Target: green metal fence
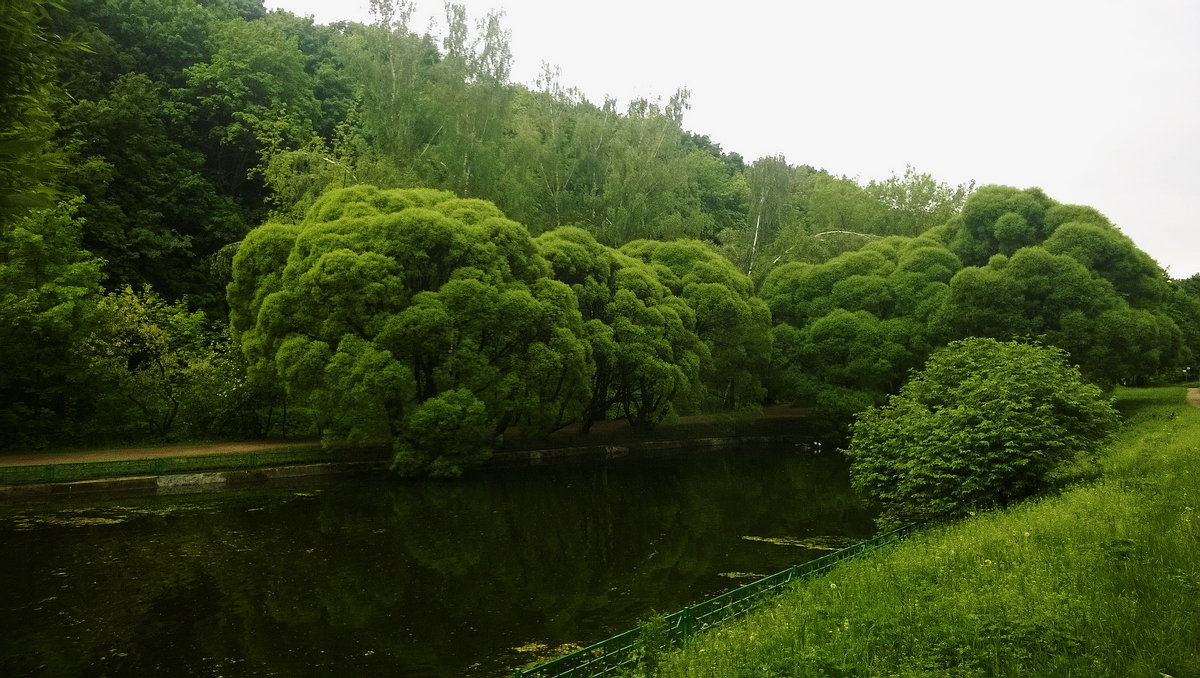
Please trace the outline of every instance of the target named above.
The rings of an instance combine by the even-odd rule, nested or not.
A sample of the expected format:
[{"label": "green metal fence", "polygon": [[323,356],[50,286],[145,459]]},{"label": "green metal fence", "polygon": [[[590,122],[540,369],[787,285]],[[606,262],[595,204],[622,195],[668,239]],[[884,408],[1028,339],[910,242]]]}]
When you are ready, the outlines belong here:
[{"label": "green metal fence", "polygon": [[211,471],[251,469],[296,464],[330,462],[375,461],[387,459],[389,455],[369,448],[347,449],[323,449],[318,446],[300,446],[248,453],[235,453],[93,462],[14,466],[0,466],[0,485],[10,485],[65,482],[121,477]]},{"label": "green metal fence", "polygon": [[[666,616],[663,621],[666,627],[665,644],[658,651],[681,646],[695,634],[744,615],[761,602],[782,592],[791,582],[824,573],[840,562],[905,538],[911,533],[913,526],[908,525],[804,563],[796,565]],[[531,668],[514,670],[513,678],[586,678],[616,676],[639,661],[639,641],[643,627],[637,627],[569,654]]]}]

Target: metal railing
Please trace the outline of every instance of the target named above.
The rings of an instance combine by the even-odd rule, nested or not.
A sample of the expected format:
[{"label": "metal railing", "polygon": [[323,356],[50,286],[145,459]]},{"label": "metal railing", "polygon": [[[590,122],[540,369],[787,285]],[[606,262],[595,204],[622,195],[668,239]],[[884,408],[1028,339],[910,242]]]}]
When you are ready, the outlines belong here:
[{"label": "metal railing", "polygon": [[156,475],[211,471],[239,470],[308,463],[368,461],[381,461],[391,457],[371,449],[325,449],[315,446],[295,447],[244,453],[223,453],[219,454],[105,461],[13,466],[0,466],[0,485],[14,485],[44,483],[57,483],[133,476]]},{"label": "metal railing", "polygon": [[[914,526],[907,525],[768,576],[663,617],[665,632],[661,647],[651,648],[657,651],[680,647],[696,634],[744,615],[764,600],[780,593],[792,582],[824,573],[840,562],[905,538],[910,534]],[[636,664],[647,650],[640,641],[645,627],[639,626],[579,650],[531,668],[516,668],[513,673],[514,678],[586,678],[614,676]]]}]

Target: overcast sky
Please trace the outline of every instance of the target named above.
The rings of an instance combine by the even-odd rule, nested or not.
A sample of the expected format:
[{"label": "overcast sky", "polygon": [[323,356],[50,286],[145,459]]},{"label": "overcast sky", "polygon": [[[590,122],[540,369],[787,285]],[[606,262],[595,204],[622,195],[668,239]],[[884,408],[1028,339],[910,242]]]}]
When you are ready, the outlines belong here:
[{"label": "overcast sky", "polygon": [[[514,56],[513,81],[532,84],[545,61],[561,67],[563,84],[581,89],[593,102],[612,94],[623,104],[635,96],[668,96],[682,85],[693,91],[684,126],[750,159],[782,152],[792,164],[806,164],[864,180],[884,178],[910,164],[946,182],[1042,187],[1056,201],[1096,206],[1178,278],[1200,272],[1200,4],[1187,0],[1004,0],[906,0],[741,1],[711,4],[702,1],[614,0],[586,3],[563,0],[464,0],[470,16],[481,18],[491,9],[503,10]],[[328,22],[344,19],[370,21],[366,0],[266,0],[266,4]],[[441,13],[441,2],[418,0],[419,27]]]}]

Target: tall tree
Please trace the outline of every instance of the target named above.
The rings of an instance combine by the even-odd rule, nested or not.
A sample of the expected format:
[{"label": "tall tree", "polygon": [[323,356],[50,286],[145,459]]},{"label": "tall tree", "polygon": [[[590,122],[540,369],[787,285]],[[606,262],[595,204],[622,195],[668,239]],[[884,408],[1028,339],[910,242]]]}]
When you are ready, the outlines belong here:
[{"label": "tall tree", "polygon": [[118,76],[106,95],[97,100],[79,99],[60,116],[69,148],[76,161],[65,174],[65,181],[88,199],[79,211],[85,220],[83,245],[106,261],[106,272],[113,287],[125,284],[148,284],[173,297],[203,291],[207,274],[199,260],[241,236],[243,215],[232,196],[218,190],[205,171],[205,156],[197,148],[181,109],[170,101],[162,86],[140,72]]},{"label": "tall tree", "polygon": [[369,157],[361,160],[363,169],[358,178],[387,186],[419,186],[428,175],[429,151],[443,130],[438,118],[435,67],[442,57],[432,37],[419,35],[409,29],[413,8],[412,3],[401,0],[373,0],[371,5],[375,20],[374,24],[350,29],[338,50],[355,85],[355,92],[360,102],[357,115]]},{"label": "tall tree", "polygon": [[446,36],[443,41],[443,56],[436,68],[437,82],[434,95],[440,109],[441,129],[433,146],[431,160],[435,178],[432,184],[468,197],[491,197],[497,195],[505,167],[500,161],[500,149],[511,113],[512,91],[508,84],[512,56],[508,43],[508,31],[501,26],[499,13],[491,13],[477,25],[473,35],[464,6],[449,2],[446,6]]},{"label": "tall tree", "polygon": [[935,321],[948,338],[984,336],[1000,339],[1033,338],[1067,350],[1087,378],[1100,383],[1137,383],[1175,365],[1182,356],[1182,336],[1179,329],[1162,310],[1132,308],[1111,283],[1068,255],[1056,255],[1042,247],[1025,247],[1010,257],[995,255],[986,267],[966,267],[951,280],[949,294]]},{"label": "tall tree", "polygon": [[845,423],[851,413],[878,402],[901,385],[909,369],[918,365],[941,340],[932,320],[949,291],[947,284],[962,265],[952,253],[932,240],[892,237],[873,241],[860,250],[844,253],[822,264],[788,263],[773,270],[763,283],[762,292],[775,320],[771,389],[774,397],[816,407],[830,422]]},{"label": "tall tree", "polygon": [[711,246],[697,240],[677,240],[669,242],[638,240],[621,247],[622,252],[665,270],[660,274],[672,292],[685,301],[696,316],[696,335],[707,347],[711,362],[706,364],[702,376],[708,392],[705,405],[730,409],[758,407],[765,397],[764,380],[771,352],[770,313],[765,303],[753,294],[751,281]]},{"label": "tall tree", "polygon": [[886,234],[897,235],[917,236],[934,227],[943,225],[961,210],[967,198],[974,189],[974,182],[953,186],[937,181],[928,173],[920,173],[911,166],[907,166],[902,176],[894,174],[886,180],[869,182],[864,189],[877,200],[883,208],[882,227]]},{"label": "tall tree", "polygon": [[92,326],[99,289],[100,262],[80,247],[81,222],[76,216],[78,200],[55,204],[57,175],[63,165],[51,142],[56,127],[51,112],[63,93],[55,81],[56,61],[78,51],[78,47],[60,40],[51,30],[55,5],[37,0],[16,0],[0,5],[0,129],[0,319],[0,427],[7,431],[0,445],[40,445],[64,441],[79,432],[74,423],[90,414],[95,383],[77,350]]},{"label": "tall tree", "polygon": [[779,233],[794,216],[792,209],[792,196],[793,170],[782,155],[761,158],[753,163],[745,172],[750,193],[747,229],[741,240],[746,240],[744,269],[748,275],[752,275],[761,250]]},{"label": "tall tree", "polygon": [[208,148],[207,159],[228,193],[245,196],[255,204],[261,204],[265,196],[260,181],[253,181],[251,170],[263,163],[272,151],[279,148],[295,148],[308,142],[313,136],[313,119],[317,111],[312,78],[305,70],[306,60],[295,39],[270,22],[233,20],[218,26],[211,37],[212,57],[186,69],[186,88],[181,97],[193,107],[193,123]]},{"label": "tall tree", "polygon": [[506,219],[493,204],[427,189],[381,191],[367,185],[331,191],[313,206],[305,222],[292,226],[267,224],[252,232],[238,250],[229,295],[233,328],[257,378],[279,378],[291,395],[330,415],[329,425],[360,438],[385,437],[394,444],[398,472],[456,475],[463,466],[486,456],[492,439],[512,423],[540,429],[554,424],[559,404],[577,398],[587,365],[576,299],[566,286],[548,278],[549,269],[524,228]]},{"label": "tall tree", "polygon": [[0,425],[7,433],[3,438],[5,445],[41,446],[52,443],[75,442],[82,432],[80,422],[87,420],[93,412],[98,385],[88,362],[79,351],[95,325],[101,263],[80,247],[81,223],[73,214],[77,203],[71,202],[49,210],[32,211],[19,216],[6,215],[0,226],[0,318],[0,343],[5,347],[0,353]]},{"label": "tall tree", "polygon": [[47,30],[53,4],[39,0],[15,0],[0,7],[0,90],[5,94],[0,100],[0,219],[19,214],[32,207],[49,207],[54,194],[50,184],[55,161],[48,143],[55,129],[51,114],[54,103],[62,94],[55,82],[55,63],[65,45]]},{"label": "tall tree", "polygon": [[658,422],[670,412],[687,413],[699,407],[703,392],[701,373],[709,359],[708,349],[695,332],[696,317],[692,309],[665,285],[655,267],[600,244],[591,234],[577,227],[563,227],[543,234],[535,240],[540,252],[550,264],[557,279],[569,285],[578,300],[594,367],[590,382],[590,395],[582,412],[582,431],[587,432],[594,423],[611,417],[625,417],[632,425],[647,426]]}]

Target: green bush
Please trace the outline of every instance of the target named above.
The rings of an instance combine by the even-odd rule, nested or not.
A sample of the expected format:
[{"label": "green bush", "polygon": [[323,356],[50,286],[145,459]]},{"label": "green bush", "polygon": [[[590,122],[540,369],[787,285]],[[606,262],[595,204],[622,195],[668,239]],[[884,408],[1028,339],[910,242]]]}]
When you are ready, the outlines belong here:
[{"label": "green bush", "polygon": [[864,411],[852,426],[853,437],[847,450],[854,487],[880,506],[884,523],[957,518],[973,511],[1005,506],[1061,485],[1083,465],[1091,462],[1118,423],[1118,414],[1098,387],[1084,382],[1077,368],[1067,364],[1062,350],[1035,345],[973,338],[952,343],[932,356],[926,364],[885,406]]},{"label": "green bush", "polygon": [[393,440],[394,458],[392,468],[401,475],[412,476],[424,471],[435,477],[455,477],[460,475],[464,467],[485,460],[490,454],[489,426],[485,404],[464,387],[446,391],[418,405],[410,418],[406,436]]}]

